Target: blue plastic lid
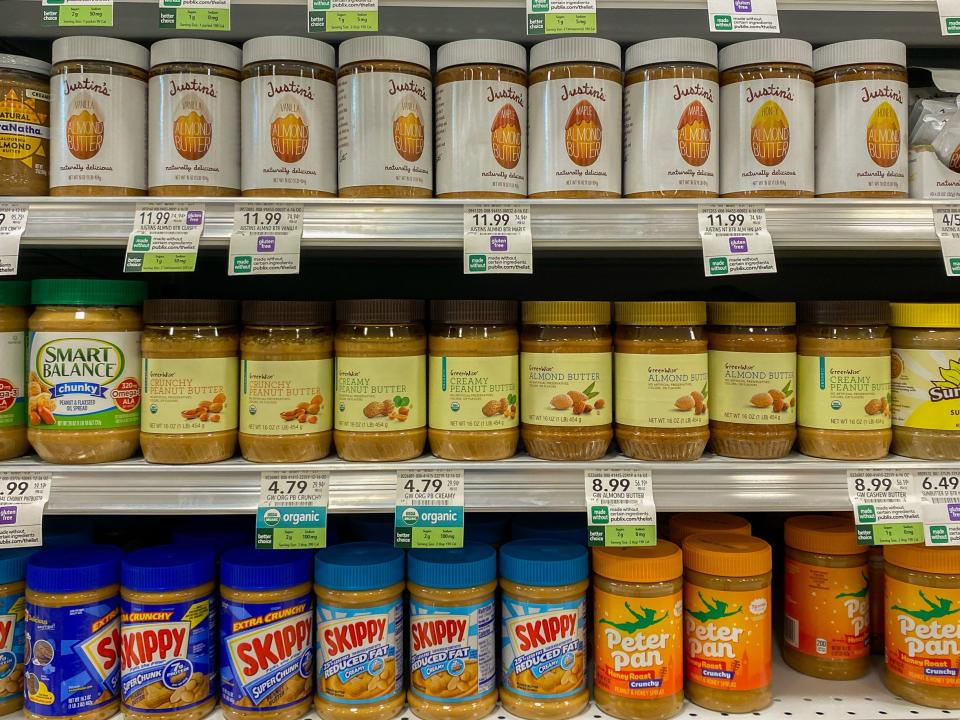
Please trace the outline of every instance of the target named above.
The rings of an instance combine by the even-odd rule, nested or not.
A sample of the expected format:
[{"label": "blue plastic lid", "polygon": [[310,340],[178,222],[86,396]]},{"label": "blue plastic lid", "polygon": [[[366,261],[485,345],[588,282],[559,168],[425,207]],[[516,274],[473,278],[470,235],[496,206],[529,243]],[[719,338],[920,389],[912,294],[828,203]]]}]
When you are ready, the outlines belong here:
[{"label": "blue plastic lid", "polygon": [[484,544],[468,542],[461,549],[413,549],[408,554],[408,578],[411,582],[424,587],[445,589],[468,588],[479,586],[495,580],[497,571],[496,553],[492,547]]},{"label": "blue plastic lid", "polygon": [[464,523],[464,537],[466,542],[473,542],[497,546],[501,545],[509,539],[508,524],[508,516],[504,513],[466,512]]},{"label": "blue plastic lid", "polygon": [[236,547],[226,551],[221,558],[221,585],[241,591],[272,591],[290,588],[310,581],[310,568],[313,552],[306,550],[258,550],[251,547]]},{"label": "blue plastic lid", "polygon": [[162,545],[133,551],[124,557],[121,563],[121,583],[124,588],[140,592],[167,592],[187,589],[213,582],[216,576],[216,553],[211,547],[188,547],[180,545]]},{"label": "blue plastic lid", "polygon": [[252,521],[249,528],[245,529],[229,527],[219,527],[211,525],[191,525],[174,528],[171,533],[171,544],[189,546],[199,548],[209,548],[219,555],[229,548],[247,545],[254,548],[255,538],[255,533]]},{"label": "blue plastic lid", "polygon": [[72,593],[100,589],[120,582],[120,561],[123,554],[119,547],[109,545],[83,544],[45,549],[30,556],[27,566],[27,587],[35,592],[46,593]]},{"label": "blue plastic lid", "polygon": [[368,542],[353,542],[334,546],[319,550],[315,560],[315,583],[321,587],[342,591],[363,591],[384,588],[403,581],[405,574],[404,552],[384,543]]},{"label": "blue plastic lid", "polygon": [[587,579],[589,573],[587,552],[584,546],[572,543],[537,540],[518,540],[506,544],[500,548],[500,574],[502,578],[519,584],[544,587],[574,584]]},{"label": "blue plastic lid", "polygon": [[10,584],[24,581],[26,576],[26,568],[28,559],[41,549],[37,547],[32,547],[28,548],[17,548],[4,550],[0,551],[0,584]]},{"label": "blue plastic lid", "polygon": [[512,527],[512,540],[531,539],[540,539],[573,543],[586,546],[588,542],[587,516],[585,512],[567,512],[563,513],[531,513],[514,516]]},{"label": "blue plastic lid", "polygon": [[395,523],[395,518],[394,514],[375,513],[377,514],[362,514],[350,517],[348,521],[348,531],[347,535],[351,541],[384,543],[392,546],[394,541]]}]

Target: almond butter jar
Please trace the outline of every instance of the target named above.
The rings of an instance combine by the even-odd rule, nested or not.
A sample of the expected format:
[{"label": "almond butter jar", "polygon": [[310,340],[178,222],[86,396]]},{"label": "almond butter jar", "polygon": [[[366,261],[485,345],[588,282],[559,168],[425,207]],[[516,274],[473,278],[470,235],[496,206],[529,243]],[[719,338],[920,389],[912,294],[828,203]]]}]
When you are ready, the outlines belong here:
[{"label": "almond butter jar", "polygon": [[50,95],[50,63],[27,57],[0,53],[0,196],[44,196],[48,194]]},{"label": "almond butter jar", "polygon": [[428,46],[416,40],[389,36],[369,36],[348,39],[339,46],[339,68],[337,73],[338,183],[340,197],[429,198],[433,193],[433,89],[430,70],[430,52]]},{"label": "almond butter jar", "polygon": [[721,137],[724,157],[721,169],[720,192],[722,197],[812,197],[814,193],[814,92],[812,64],[812,46],[805,41],[782,38],[774,38],[737,43],[724,48],[719,52]]},{"label": "almond butter jar", "polygon": [[639,43],[626,49],[624,97],[624,197],[670,198],[716,197],[719,190],[719,146],[714,147],[719,123],[719,74],[717,68],[717,47],[715,43],[697,38],[664,38]]},{"label": "almond butter jar", "polygon": [[906,46],[899,41],[869,39],[836,43],[818,48],[813,54],[816,90],[816,193],[818,197],[904,198],[908,196],[908,81],[906,65]]},{"label": "almond butter jar", "polygon": [[533,47],[530,54],[529,186],[530,198],[618,198],[621,194],[622,155],[622,106],[623,84],[620,46],[612,41],[598,38],[570,37],[541,42]]},{"label": "almond butter jar", "polygon": [[478,39],[457,41],[443,45],[437,51],[436,102],[436,197],[455,198],[521,198],[527,196],[527,60],[525,47],[515,43],[499,40]]},{"label": "almond butter jar", "polygon": [[51,82],[51,159],[50,194],[56,196],[141,196],[147,194],[147,73],[150,63],[149,51],[139,44],[106,37],[79,36],[58,39],[53,44],[53,64]]},{"label": "almond butter jar", "polygon": [[221,42],[193,39],[169,39],[151,45],[151,64],[149,84],[149,195],[154,196],[229,197],[238,195],[240,186],[240,75],[242,56],[240,49]]}]

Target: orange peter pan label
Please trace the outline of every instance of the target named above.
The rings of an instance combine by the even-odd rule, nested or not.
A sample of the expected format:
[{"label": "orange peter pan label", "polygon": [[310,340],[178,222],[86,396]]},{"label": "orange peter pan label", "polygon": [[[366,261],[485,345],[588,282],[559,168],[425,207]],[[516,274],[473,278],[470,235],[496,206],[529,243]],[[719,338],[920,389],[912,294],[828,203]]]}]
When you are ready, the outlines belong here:
[{"label": "orange peter pan label", "polygon": [[906,583],[887,575],[885,582],[885,638],[886,666],[890,672],[917,683],[952,689],[960,688],[960,589],[935,588]]},{"label": "orange peter pan label", "polygon": [[619,596],[595,589],[594,641],[595,651],[595,686],[615,696],[643,700],[673,696],[683,690],[682,598],[681,592],[657,598],[639,598]]},{"label": "orange peter pan label", "polygon": [[723,690],[743,691],[767,687],[771,681],[771,587],[746,591],[729,591],[708,589],[686,582],[684,589],[686,660],[686,679],[703,686]]}]

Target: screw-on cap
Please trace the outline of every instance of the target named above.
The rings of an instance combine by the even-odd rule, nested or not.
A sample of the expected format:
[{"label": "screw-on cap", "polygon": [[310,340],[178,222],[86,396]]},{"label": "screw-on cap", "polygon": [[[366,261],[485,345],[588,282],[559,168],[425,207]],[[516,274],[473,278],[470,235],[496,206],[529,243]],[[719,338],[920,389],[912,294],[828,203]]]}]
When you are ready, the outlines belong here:
[{"label": "screw-on cap", "polygon": [[890,545],[884,546],[883,553],[885,561],[893,565],[918,572],[953,575],[960,575],[960,546],[944,547],[929,547],[922,544],[906,544],[904,545]]},{"label": "screw-on cap", "polygon": [[19,548],[0,550],[0,584],[9,584],[24,581],[26,576],[26,569],[27,563],[30,557],[40,551],[40,548],[34,547],[29,548]]},{"label": "screw-on cap", "polygon": [[114,38],[94,36],[73,36],[56,39],[52,47],[52,64],[80,60],[122,64],[146,70],[150,67],[150,52],[144,46],[128,41]]},{"label": "screw-on cap", "polygon": [[757,64],[793,64],[811,67],[813,60],[813,54],[812,45],[805,41],[786,38],[767,38],[737,43],[723,48],[719,53],[719,69],[723,71],[731,68]]},{"label": "screw-on cap", "polygon": [[572,63],[605,64],[621,68],[621,48],[615,41],[593,37],[566,37],[542,42],[533,46],[530,53],[530,70],[549,65],[564,63]]},{"label": "screw-on cap", "polygon": [[960,328],[960,303],[891,303],[891,325],[898,327],[907,327],[945,329]]},{"label": "screw-on cap", "polygon": [[573,543],[586,546],[588,539],[588,531],[585,513],[577,512],[564,512],[560,513],[528,513],[515,515],[512,522],[511,531],[513,540],[530,539],[535,539]]},{"label": "screw-on cap", "polygon": [[296,36],[265,36],[252,39],[244,43],[242,50],[243,65],[248,65],[260,62],[271,61],[285,61],[309,63],[335,69],[335,52],[333,47],[326,43],[315,39]]},{"label": "screw-on cap", "polygon": [[679,578],[683,571],[682,552],[675,543],[659,539],[656,545],[644,547],[593,547],[593,570],[595,574],[615,581],[630,583],[653,583],[666,582]]},{"label": "screw-on cap", "polygon": [[216,578],[216,553],[209,547],[174,545],[162,545],[132,551],[121,560],[121,583],[124,588],[137,592],[172,592],[196,587],[213,582]]},{"label": "screw-on cap", "polygon": [[51,68],[50,64],[44,61],[24,56],[9,54],[0,54],[0,68],[16,70],[49,76]]},{"label": "screw-on cap", "polygon": [[30,304],[30,290],[31,286],[29,281],[8,280],[0,282],[0,306],[7,306],[22,307]]},{"label": "screw-on cap", "polygon": [[317,552],[314,564],[314,581],[318,586],[338,591],[359,592],[387,588],[403,581],[405,576],[404,551],[383,543],[371,542],[355,542],[328,547]]},{"label": "screw-on cap", "polygon": [[403,37],[374,35],[352,38],[344,41],[339,47],[339,64],[341,68],[347,65],[357,62],[388,61],[402,62],[414,64],[429,70],[430,64],[430,52],[427,45],[419,41]]},{"label": "screw-on cap", "polygon": [[421,323],[424,319],[424,303],[420,300],[408,300],[370,299],[372,300],[343,300],[337,301],[336,312],[338,322],[352,324],[402,324]]},{"label": "screw-on cap", "polygon": [[832,555],[851,555],[866,554],[868,546],[858,545],[855,527],[852,517],[845,517],[833,515],[803,515],[789,518],[784,525],[784,541],[787,546],[803,552]]},{"label": "screw-on cap", "polygon": [[706,324],[706,303],[698,301],[643,301],[639,302],[615,302],[615,320],[617,324],[646,326],[669,326],[702,325]]},{"label": "screw-on cap", "polygon": [[119,583],[120,573],[120,561],[123,554],[120,548],[110,545],[87,544],[44,549],[31,556],[28,561],[26,578],[27,588],[35,592],[64,594],[82,592],[104,588]]},{"label": "screw-on cap", "polygon": [[656,39],[634,44],[628,48],[625,55],[625,67],[627,71],[639,67],[663,63],[695,63],[708,65],[716,67],[718,56],[717,45],[711,41],[698,38],[681,37]]},{"label": "screw-on cap", "polygon": [[33,281],[31,292],[33,305],[109,306],[139,306],[143,301],[147,286],[140,281],[79,279],[41,279]]},{"label": "screw-on cap", "polygon": [[519,44],[503,40],[487,39],[467,39],[441,45],[437,51],[437,71],[454,66],[472,64],[485,64],[502,65],[517,68],[525,71],[527,67],[527,57],[525,48]]},{"label": "screw-on cap", "polygon": [[884,64],[906,67],[906,45],[900,41],[879,39],[864,39],[835,43],[817,48],[813,53],[813,69],[817,71],[840,66],[866,64]]},{"label": "screw-on cap", "polygon": [[522,321],[526,324],[559,325],[610,325],[611,311],[610,303],[606,301],[524,301],[522,305]]},{"label": "screw-on cap", "polygon": [[668,534],[671,541],[679,545],[689,536],[699,533],[730,533],[750,535],[752,530],[751,523],[742,517],[726,513],[678,513],[670,517],[668,528]]},{"label": "screw-on cap", "polygon": [[497,578],[497,554],[491,546],[477,543],[465,543],[462,548],[452,549],[414,549],[409,552],[407,576],[409,581],[423,587],[443,589],[458,589],[475,587],[489,583]]},{"label": "screw-on cap", "polygon": [[174,63],[190,63],[215,65],[235,70],[240,70],[242,66],[242,53],[240,49],[222,42],[198,39],[177,38],[158,41],[151,46],[150,51],[151,67]]},{"label": "screw-on cap", "polygon": [[430,307],[431,321],[435,324],[458,325],[516,325],[518,312],[518,305],[516,301],[508,300],[484,300],[432,300]]},{"label": "screw-on cap", "polygon": [[693,571],[717,577],[748,577],[761,575],[770,572],[772,568],[772,549],[768,543],[754,536],[730,533],[701,533],[686,537],[682,547],[685,567]]},{"label": "screw-on cap", "polygon": [[531,539],[511,541],[500,548],[500,576],[509,581],[530,586],[547,587],[575,584],[587,579],[589,573],[587,552],[585,547],[578,544]]},{"label": "screw-on cap", "polygon": [[802,323],[817,325],[860,326],[887,325],[890,320],[890,304],[886,301],[862,300],[836,301],[824,301],[801,302],[800,309],[800,319]]},{"label": "screw-on cap", "polygon": [[709,302],[708,307],[708,321],[710,325],[757,327],[788,327],[796,324],[796,304],[792,302]]},{"label": "screw-on cap", "polygon": [[328,301],[244,301],[242,308],[242,320],[244,325],[294,327],[329,325],[333,319],[333,304]]},{"label": "screw-on cap", "polygon": [[266,592],[288,589],[310,581],[312,552],[304,550],[260,550],[249,547],[237,547],[226,551],[221,558],[220,582],[222,586],[241,591]]},{"label": "screw-on cap", "polygon": [[163,325],[236,325],[238,320],[237,303],[231,300],[185,299],[151,299],[144,303],[143,314],[144,324]]}]

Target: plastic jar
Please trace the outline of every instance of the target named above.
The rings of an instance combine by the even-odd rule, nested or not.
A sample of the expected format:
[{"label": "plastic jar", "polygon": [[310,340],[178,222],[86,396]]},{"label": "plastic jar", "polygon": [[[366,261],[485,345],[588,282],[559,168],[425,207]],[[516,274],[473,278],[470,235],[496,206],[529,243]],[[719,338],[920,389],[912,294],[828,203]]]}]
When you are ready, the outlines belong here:
[{"label": "plastic jar", "polygon": [[885,685],[896,695],[909,702],[944,709],[960,709],[960,685],[957,680],[960,669],[960,627],[957,623],[957,610],[960,606],[960,547],[929,547],[918,545],[885,545],[885,646],[886,658]]},{"label": "plastic jar", "polygon": [[603,301],[529,301],[522,304],[523,324],[520,342],[521,422],[521,437],[528,453],[534,457],[551,460],[594,460],[605,456],[613,436],[611,403],[613,390],[612,343],[610,324],[610,303]]},{"label": "plastic jar", "polygon": [[429,339],[429,442],[434,456],[450,460],[495,460],[509,458],[515,454],[519,437],[518,402],[519,385],[518,372],[519,336],[517,330],[517,304],[513,301],[485,300],[436,300],[431,303],[431,327]]},{"label": "plastic jar", "polygon": [[334,439],[338,455],[343,459],[361,461],[395,461],[415,458],[423,453],[427,435],[426,362],[427,337],[423,327],[424,307],[420,300],[349,300],[337,302],[338,327],[335,338],[336,369]]},{"label": "plastic jar", "polygon": [[618,198],[621,194],[622,156],[622,78],[620,45],[610,40],[588,37],[569,37],[546,41],[533,46],[530,53],[529,95],[530,100],[529,133],[529,194],[535,198]]},{"label": "plastic jar", "polygon": [[141,45],[123,40],[104,37],[76,36],[57,39],[52,45],[53,65],[50,87],[51,99],[51,155],[50,196],[141,196],[147,193],[147,73],[150,63],[149,51]]},{"label": "plastic jar", "polygon": [[892,303],[891,308],[892,338],[891,379],[892,390],[891,419],[893,426],[893,452],[902,456],[932,460],[960,460],[960,375],[955,383],[947,379],[960,369],[957,361],[960,354],[960,304]]},{"label": "plastic jar", "polygon": [[518,44],[501,40],[478,39],[457,41],[443,45],[437,51],[436,102],[436,195],[445,198],[524,198],[527,193],[527,58],[525,48]]},{"label": "plastic jar", "polygon": [[[220,654],[221,710],[226,720],[296,720],[304,716],[310,708],[314,684],[314,643],[313,638],[314,604],[311,580],[312,551],[294,550],[259,550],[239,546],[224,553],[220,561]],[[273,646],[273,653],[257,650]]]},{"label": "plastic jar", "polygon": [[561,720],[579,715],[587,705],[589,698],[585,671],[587,624],[586,592],[589,586],[588,556],[585,547],[569,543],[537,540],[516,540],[500,548],[501,626],[501,674],[500,700],[504,709],[520,718]]},{"label": "plastic jar", "polygon": [[706,331],[706,305],[702,302],[667,301],[663,302],[616,302],[615,307],[615,351],[614,358],[616,425],[616,438],[620,450],[629,457],[646,460],[695,460],[701,456],[709,438],[707,407],[708,385],[708,360]]},{"label": "plastic jar", "polygon": [[207,546],[164,545],[136,550],[121,560],[121,634],[124,652],[121,672],[122,708],[124,717],[139,720],[158,717],[162,720],[198,720],[206,716],[217,703],[217,636],[216,553]]},{"label": "plastic jar", "polygon": [[413,713],[424,720],[479,720],[492,713],[497,703],[496,620],[497,556],[492,546],[467,542],[462,549],[412,550],[408,556],[408,570],[410,601],[410,655],[411,677],[407,699]]},{"label": "plastic jar", "polygon": [[270,36],[251,39],[243,45],[243,67],[241,87],[241,119],[242,195],[247,196],[276,197],[312,197],[335,196],[337,191],[335,151],[337,139],[335,53],[329,44],[309,38],[285,36]]},{"label": "plastic jar", "polygon": [[798,380],[801,390],[798,411],[799,450],[806,455],[839,460],[868,460],[886,457],[892,440],[891,419],[891,338],[888,326],[890,315],[889,303],[881,301],[820,301],[801,304],[801,325],[798,331]]},{"label": "plastic jar", "polygon": [[748,535],[728,533],[704,533],[689,536],[683,541],[685,634],[686,647],[685,694],[691,702],[717,712],[742,713],[758,711],[772,703],[772,610],[771,605],[772,549],[765,541]]},{"label": "plastic jar", "polygon": [[113,545],[81,545],[40,550],[28,559],[26,576],[25,685],[24,716],[30,720],[68,717],[72,720],[108,720],[120,711],[121,630],[119,589],[121,550]]},{"label": "plastic jar", "polygon": [[233,457],[237,442],[239,376],[237,309],[235,302],[224,300],[166,299],[146,301],[144,308],[143,366],[144,406],[148,409],[143,415],[140,440],[144,457],[149,462],[172,464],[210,463]]},{"label": "plastic jar", "polygon": [[[405,559],[403,551],[386,544],[371,542],[343,544],[321,550],[316,554],[314,575],[317,606],[317,694],[314,701],[317,713],[325,720],[348,720],[362,715],[367,720],[388,720],[401,713],[404,706],[404,611],[403,606]],[[358,671],[356,664],[361,657],[365,665]]]},{"label": "plastic jar", "polygon": [[594,698],[597,708],[611,716],[633,720],[665,720],[679,713],[684,702],[682,558],[680,548],[671,542],[660,540],[654,547],[598,548],[593,549]]},{"label": "plastic jar", "polygon": [[814,677],[832,680],[851,680],[864,676],[870,669],[870,606],[867,556],[868,546],[858,545],[853,518],[821,515],[806,515],[789,518],[784,525],[785,559],[785,610],[783,656],[788,665],[799,672]]},{"label": "plastic jar", "polygon": [[3,629],[5,658],[0,673],[0,716],[10,714],[21,709],[24,701],[24,663],[25,615],[24,611],[26,567],[28,559],[39,550],[33,547],[0,550],[0,625]]},{"label": "plastic jar", "polygon": [[813,197],[815,184],[814,163],[814,89],[812,65],[812,46],[805,41],[782,38],[770,38],[737,43],[723,48],[719,54],[721,143],[725,153],[721,169],[720,192],[722,197]]},{"label": "plastic jar", "polygon": [[306,462],[323,458],[330,453],[333,422],[333,308],[330,302],[298,301],[248,301],[243,304],[243,330],[240,341],[241,363],[239,445],[243,457],[254,462]]},{"label": "plastic jar", "polygon": [[32,302],[36,307],[29,319],[28,440],[39,456],[46,461],[63,464],[103,463],[129,458],[137,452],[139,445],[141,382],[139,370],[142,328],[140,309],[146,285],[137,281],[83,280],[35,280],[32,285]]},{"label": "plastic jar", "polygon": [[0,284],[0,460],[12,459],[26,454],[30,448],[27,439],[27,409],[24,360],[28,311],[27,307],[30,303],[30,283],[23,281],[5,281]]},{"label": "plastic jar", "polygon": [[884,655],[885,616],[884,597],[885,574],[884,569],[883,546],[870,546],[868,554],[868,567],[870,610],[870,651],[872,655]]},{"label": "plastic jar", "polygon": [[671,515],[668,524],[668,533],[670,541],[680,546],[688,536],[700,533],[729,533],[751,535],[752,531],[751,523],[746,519],[734,514],[709,512],[699,513],[684,512]]},{"label": "plastic jar", "polygon": [[815,71],[816,127],[816,193],[818,197],[904,198],[908,196],[908,78],[906,64],[906,46],[899,41],[868,39],[836,43],[818,48],[813,52],[813,66]]},{"label": "plastic jar", "polygon": [[167,39],[151,45],[151,67],[149,77],[149,195],[154,196],[219,197],[238,195],[240,186],[240,89],[241,51],[231,45],[214,41],[194,39]]},{"label": "plastic jar", "polygon": [[719,191],[719,137],[715,137],[719,122],[719,73],[717,69],[717,47],[715,43],[697,38],[662,38],[639,43],[628,48],[625,57],[623,162],[624,166],[624,197],[681,198],[716,197]]},{"label": "plastic jar", "polygon": [[711,447],[718,455],[752,459],[774,459],[789,455],[796,438],[797,357],[796,310],[794,303],[750,303],[719,302],[708,304],[709,375],[711,380],[710,419]]},{"label": "plastic jar", "polygon": [[433,91],[430,69],[430,52],[428,46],[416,40],[389,36],[367,36],[348,39],[339,46],[339,68],[337,73],[338,153],[338,184],[340,197],[429,198],[433,193]]},{"label": "plastic jar", "polygon": [[50,64],[42,61],[17,55],[0,54],[0,147],[0,196],[44,196],[48,194],[50,88]]}]

